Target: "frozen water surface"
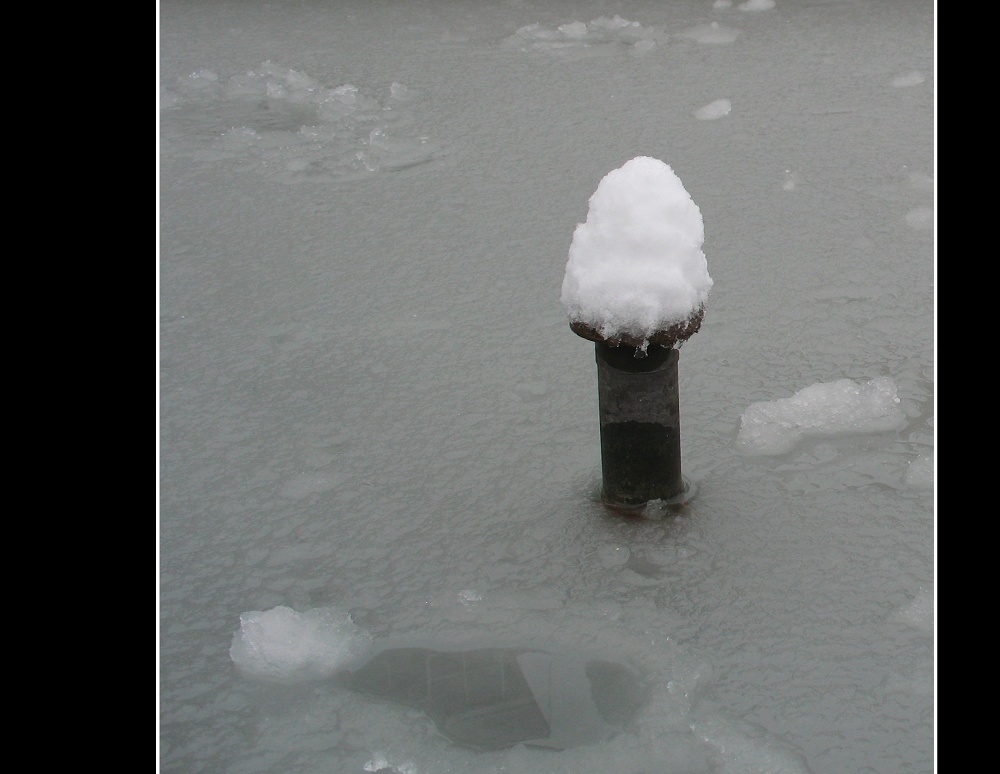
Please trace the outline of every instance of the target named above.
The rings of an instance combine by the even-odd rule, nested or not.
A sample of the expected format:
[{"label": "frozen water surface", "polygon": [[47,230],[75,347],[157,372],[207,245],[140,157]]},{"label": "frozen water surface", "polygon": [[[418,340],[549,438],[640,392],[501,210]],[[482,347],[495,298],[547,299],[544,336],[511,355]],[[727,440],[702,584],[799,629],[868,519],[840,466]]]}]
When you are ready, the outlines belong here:
[{"label": "frozen water surface", "polygon": [[[833,0],[440,3],[163,1],[159,9],[159,766],[162,772],[668,774],[768,772],[918,774],[934,770],[935,515],[934,282],[934,3]],[[621,517],[600,505],[600,450],[594,345],[571,333],[560,291],[572,238],[601,179],[638,155],[665,161],[700,208],[712,288],[700,331],[684,344],[679,364],[683,465],[697,492],[686,506]],[[588,652],[629,668],[649,691],[614,729],[576,724],[572,744],[553,751],[523,744],[476,751],[441,733],[442,711],[367,693],[343,677],[358,659],[404,640],[430,654],[530,652],[529,687],[545,654],[565,657],[549,686],[580,689],[568,668]]]}]

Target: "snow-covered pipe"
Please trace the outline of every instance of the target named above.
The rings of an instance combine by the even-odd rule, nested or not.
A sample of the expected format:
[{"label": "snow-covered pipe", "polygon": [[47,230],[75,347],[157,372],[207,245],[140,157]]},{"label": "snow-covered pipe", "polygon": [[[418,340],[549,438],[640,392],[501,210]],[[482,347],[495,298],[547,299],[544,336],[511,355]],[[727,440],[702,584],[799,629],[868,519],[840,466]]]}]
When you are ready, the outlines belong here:
[{"label": "snow-covered pipe", "polygon": [[681,470],[678,364],[680,346],[700,328],[712,282],[701,246],[705,235],[701,212],[671,168],[660,160],[641,155],[605,176],[590,199],[588,217],[574,232],[562,288],[562,301],[569,314],[571,331],[595,343],[598,374],[602,462],[603,500],[611,506],[638,506],[654,500],[670,502],[684,498],[686,486]]}]

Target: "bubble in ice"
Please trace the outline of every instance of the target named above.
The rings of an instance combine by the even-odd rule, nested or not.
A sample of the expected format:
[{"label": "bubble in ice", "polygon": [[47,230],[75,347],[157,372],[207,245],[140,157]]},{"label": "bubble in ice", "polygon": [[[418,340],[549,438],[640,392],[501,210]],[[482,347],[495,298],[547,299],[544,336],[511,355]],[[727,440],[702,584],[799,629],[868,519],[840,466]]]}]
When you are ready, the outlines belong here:
[{"label": "bubble in ice", "polygon": [[356,626],[348,613],[334,608],[316,608],[300,612],[286,606],[279,606],[266,611],[250,611],[240,614],[240,627],[232,639],[229,655],[240,671],[251,677],[282,682],[295,682],[330,677],[368,648],[373,640],[369,634]]},{"label": "bubble in ice", "polygon": [[776,7],[775,0],[746,0],[746,2],[741,3],[736,7],[742,11],[752,12],[770,10]]},{"label": "bubble in ice", "polygon": [[895,383],[889,377],[879,377],[860,384],[849,379],[813,384],[786,398],[752,404],[742,413],[736,445],[738,450],[748,455],[775,455],[790,451],[803,436],[850,434],[899,430],[907,423],[900,406]]}]

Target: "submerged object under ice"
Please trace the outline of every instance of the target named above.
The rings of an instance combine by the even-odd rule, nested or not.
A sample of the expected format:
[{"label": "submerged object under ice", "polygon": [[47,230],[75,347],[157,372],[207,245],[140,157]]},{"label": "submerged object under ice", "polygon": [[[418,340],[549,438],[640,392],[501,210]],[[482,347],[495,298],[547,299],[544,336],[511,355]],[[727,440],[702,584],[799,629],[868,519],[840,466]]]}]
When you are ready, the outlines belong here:
[{"label": "submerged object under ice", "polygon": [[519,745],[557,750],[604,741],[619,733],[648,698],[648,687],[639,672],[624,663],[585,653],[553,653],[542,649],[489,647],[466,649],[446,649],[384,643],[359,666],[338,675],[338,681],[357,692],[421,709],[433,720],[440,733],[458,745],[477,750],[500,750]]}]

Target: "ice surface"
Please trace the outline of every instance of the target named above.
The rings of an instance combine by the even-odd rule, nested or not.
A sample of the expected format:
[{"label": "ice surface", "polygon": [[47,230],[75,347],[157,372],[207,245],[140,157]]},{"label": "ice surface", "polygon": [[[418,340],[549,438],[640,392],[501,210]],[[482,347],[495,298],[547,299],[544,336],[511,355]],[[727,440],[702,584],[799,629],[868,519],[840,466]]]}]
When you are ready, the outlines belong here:
[{"label": "ice surface", "polygon": [[240,630],[234,635],[230,649],[230,656],[240,670],[249,676],[285,682],[295,682],[331,676],[366,649],[371,644],[371,637],[353,623],[349,614],[333,608],[314,608],[300,613],[287,606],[279,606],[266,611],[249,611],[240,615]]},{"label": "ice surface", "polygon": [[919,630],[929,634],[933,632],[933,624],[935,600],[933,590],[929,588],[920,588],[911,602],[905,605],[896,612],[895,619],[903,622]]},{"label": "ice surface", "polygon": [[[159,758],[162,771],[546,774],[930,771],[933,734],[933,627],[933,513],[933,18],[931,3],[780,2],[775,12],[747,13],[731,2],[607,4],[243,2],[164,2],[160,86],[161,468]],[[553,302],[572,232],[603,175],[639,154],[662,157],[678,172],[704,216],[715,285],[705,325],[681,369],[685,469],[700,489],[681,515],[621,520],[602,508],[593,363]],[[354,632],[340,612],[378,639],[399,634],[462,642],[468,635],[612,649],[643,665],[655,694],[628,731],[605,743],[557,752],[520,749],[485,755],[453,748],[410,708],[367,700],[324,679]],[[911,426],[898,433],[805,439],[788,458],[740,457],[732,448],[741,411],[817,382],[890,375]],[[725,120],[697,121],[694,110],[724,95],[734,107]],[[603,27],[587,21],[617,13],[642,26]],[[336,604],[327,629],[302,611]],[[536,34],[507,39],[532,22]]]},{"label": "ice surface", "polygon": [[560,296],[572,322],[584,322],[606,338],[627,335],[640,339],[691,318],[706,302],[713,284],[703,251],[704,227],[701,212],[671,167],[659,159],[640,155],[604,176],[590,200],[587,219],[574,230]]},{"label": "ice surface", "polygon": [[905,425],[905,416],[900,409],[896,386],[889,377],[878,377],[862,384],[846,379],[810,385],[788,398],[752,404],[742,415],[736,445],[744,453],[754,455],[777,455],[791,450],[802,437],[809,435],[834,435],[899,430]]},{"label": "ice surface", "polygon": [[924,82],[925,78],[921,72],[917,71],[912,71],[895,77],[890,81],[892,87],[908,87],[920,85]]},{"label": "ice surface", "polygon": [[905,474],[904,481],[905,485],[909,487],[921,489],[932,489],[934,481],[934,464],[933,455],[922,455],[914,459],[909,463]]},{"label": "ice surface", "polygon": [[810,774],[811,770],[799,752],[784,745],[777,739],[769,736],[763,729],[728,718],[722,714],[706,722],[693,724],[696,733],[719,750],[714,761],[719,767],[714,770],[724,774]]},{"label": "ice surface", "polygon": [[932,207],[923,206],[914,208],[908,211],[905,216],[905,220],[910,227],[916,229],[928,229],[933,226],[934,218],[934,211]]}]

